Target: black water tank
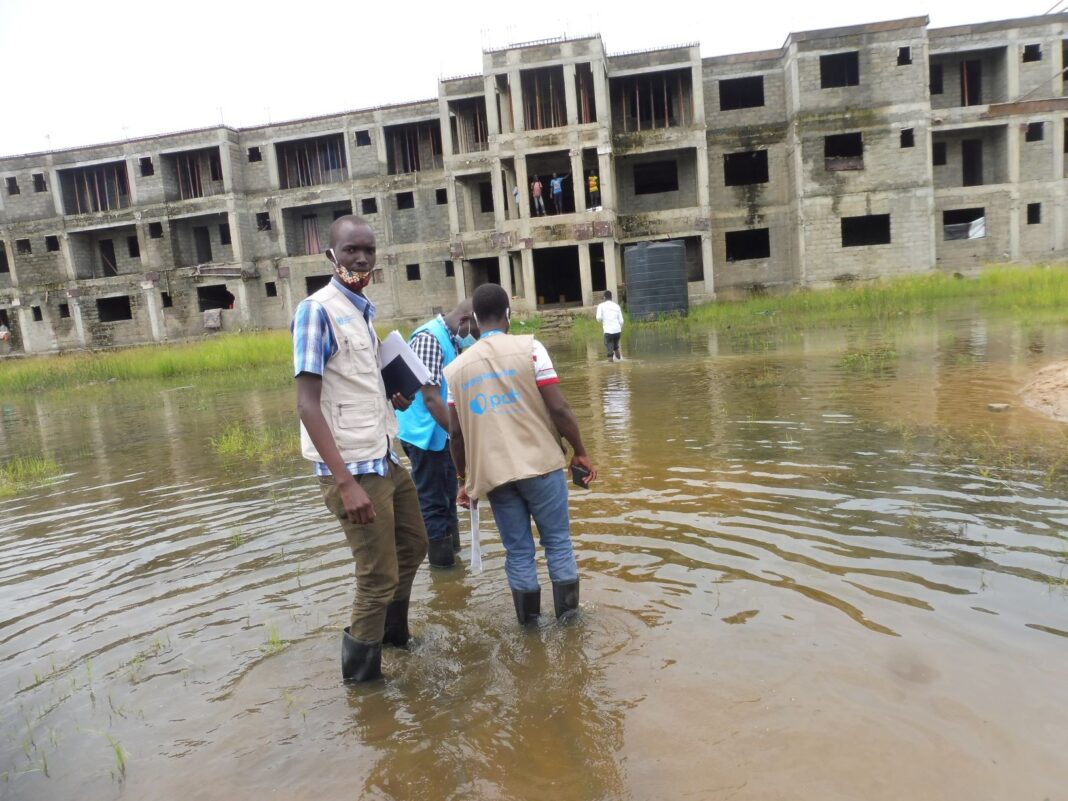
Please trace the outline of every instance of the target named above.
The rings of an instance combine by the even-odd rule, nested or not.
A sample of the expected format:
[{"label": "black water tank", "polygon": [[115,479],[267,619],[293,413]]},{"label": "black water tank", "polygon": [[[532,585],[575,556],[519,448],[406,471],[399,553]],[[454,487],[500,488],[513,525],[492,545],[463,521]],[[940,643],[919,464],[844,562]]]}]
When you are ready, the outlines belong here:
[{"label": "black water tank", "polygon": [[625,248],[624,255],[628,311],[633,319],[649,319],[662,314],[675,313],[688,314],[688,287],[685,243],[681,241],[671,240],[648,243],[641,243]]}]

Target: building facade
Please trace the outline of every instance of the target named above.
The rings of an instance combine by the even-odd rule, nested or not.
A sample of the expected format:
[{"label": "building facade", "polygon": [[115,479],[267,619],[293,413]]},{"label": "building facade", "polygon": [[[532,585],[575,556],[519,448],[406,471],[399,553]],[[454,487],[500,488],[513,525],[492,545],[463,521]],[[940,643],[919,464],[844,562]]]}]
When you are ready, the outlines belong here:
[{"label": "building facade", "polygon": [[[324,251],[331,221],[350,212],[367,218],[379,240],[379,269],[368,292],[385,318],[420,318],[449,307],[486,280],[501,283],[524,310],[593,305],[602,289],[626,289],[623,255],[628,245],[667,238],[684,242],[691,301],[941,269],[966,272],[989,262],[1060,259],[1066,254],[1065,152],[1068,148],[1068,13],[932,30],[924,17],[789,35],[782,49],[703,59],[696,44],[609,56],[599,36],[528,43],[484,52],[482,74],[440,81],[437,99],[250,128],[214,128],[0,159],[0,322],[12,333],[0,356],[180,339],[213,330],[285,327],[297,302],[330,278]],[[541,215],[531,186],[540,181],[546,213]],[[561,179],[562,194],[553,198],[551,178]]]}]

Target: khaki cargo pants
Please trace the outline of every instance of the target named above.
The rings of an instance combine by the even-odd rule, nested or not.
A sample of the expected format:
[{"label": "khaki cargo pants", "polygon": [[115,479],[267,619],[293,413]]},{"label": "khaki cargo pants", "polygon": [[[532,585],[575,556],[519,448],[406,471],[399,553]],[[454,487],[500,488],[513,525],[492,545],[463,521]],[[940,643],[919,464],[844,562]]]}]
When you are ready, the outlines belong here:
[{"label": "khaki cargo pants", "polygon": [[415,486],[407,469],[387,460],[388,472],[386,477],[371,474],[355,476],[356,480],[370,498],[375,510],[375,520],[367,524],[354,524],[346,515],[336,483],[332,476],[320,477],[321,490],[327,508],[339,519],[355,561],[356,591],[352,614],[350,633],[355,639],[365,642],[378,642],[382,639],[387,605],[392,601],[409,599],[415,575],[427,552],[427,537]]}]

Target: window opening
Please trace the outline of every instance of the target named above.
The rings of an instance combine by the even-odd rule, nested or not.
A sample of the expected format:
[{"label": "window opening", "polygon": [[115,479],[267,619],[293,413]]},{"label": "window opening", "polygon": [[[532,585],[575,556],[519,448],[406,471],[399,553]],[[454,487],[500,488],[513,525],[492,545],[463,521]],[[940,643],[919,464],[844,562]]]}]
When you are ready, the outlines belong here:
[{"label": "window opening", "polygon": [[726,232],[725,237],[725,254],[727,262],[770,258],[770,245],[769,228]]},{"label": "window opening", "polygon": [[262,158],[260,147],[253,146],[248,148],[247,153],[247,158],[249,163],[261,162]]},{"label": "window opening", "polygon": [[266,297],[277,297],[278,293],[277,290],[277,286],[275,282],[271,281],[264,284],[265,292]]},{"label": "window opening", "polygon": [[142,177],[149,177],[154,175],[154,166],[151,157],[147,156],[139,158],[140,173]]},{"label": "window opening", "polygon": [[203,311],[217,309],[232,309],[236,298],[227,288],[225,284],[197,286],[198,310]]},{"label": "window opening", "polygon": [[139,242],[137,236],[128,236],[127,241],[128,253],[130,258],[140,259],[140,255]]},{"label": "window opening", "polygon": [[34,173],[32,176],[33,185],[35,193],[42,193],[47,191],[47,187],[44,173]]},{"label": "window opening", "polygon": [[767,150],[758,150],[747,152],[724,154],[724,181],[726,186],[735,186],[765,183],[769,182]]},{"label": "window opening", "polygon": [[911,65],[912,61],[911,48],[907,46],[903,47],[899,47],[898,51],[897,64],[899,66]]},{"label": "window opening", "polygon": [[55,252],[59,250],[59,238],[55,235],[50,235],[45,237],[46,251],[49,252]]},{"label": "window opening", "polygon": [[396,206],[398,210],[405,210],[414,208],[414,193],[409,191],[396,194]]},{"label": "window opening", "polygon": [[1041,203],[1029,203],[1027,206],[1027,224],[1030,225],[1041,224]]},{"label": "window opening", "polygon": [[115,297],[101,298],[96,299],[96,305],[98,318],[101,323],[114,322],[132,319],[132,310],[129,296],[119,296]]},{"label": "window opening", "polygon": [[980,239],[985,237],[985,208],[968,208],[947,211],[943,211],[943,239],[947,241]]},{"label": "window opening", "polygon": [[371,146],[371,141],[370,132],[367,130],[357,130],[354,135],[355,139],[355,144],[360,147],[365,146]]},{"label": "window opening", "polygon": [[361,213],[364,215],[369,215],[377,213],[377,202],[376,198],[365,198],[361,200]]},{"label": "window opening", "polygon": [[861,133],[852,133],[831,135],[824,138],[824,151],[825,169],[829,171],[864,170],[863,151],[863,138]]},{"label": "window opening", "polygon": [[719,107],[722,111],[765,106],[764,89],[764,76],[747,77],[730,79],[720,79],[719,84]]},{"label": "window opening", "polygon": [[915,143],[914,138],[914,129],[911,128],[901,129],[900,136],[900,146],[903,148],[913,148]]},{"label": "window opening", "polygon": [[891,240],[890,214],[843,217],[841,223],[842,247],[868,246],[872,245],[889,244]]},{"label": "window opening", "polygon": [[833,88],[859,85],[859,55],[857,51],[825,55],[820,56],[820,66],[821,88]]},{"label": "window opening", "polygon": [[677,162],[673,160],[633,164],[634,191],[635,195],[646,194],[652,194],[677,191],[679,187],[678,178]]},{"label": "window opening", "polygon": [[267,231],[271,231],[272,227],[269,212],[260,212],[256,214],[256,220],[257,230],[262,232]]},{"label": "window opening", "polygon": [[163,227],[161,222],[149,222],[148,229],[150,238],[155,239],[163,238]]},{"label": "window opening", "polygon": [[408,264],[406,267],[406,275],[408,281],[416,281],[420,280],[420,264]]}]

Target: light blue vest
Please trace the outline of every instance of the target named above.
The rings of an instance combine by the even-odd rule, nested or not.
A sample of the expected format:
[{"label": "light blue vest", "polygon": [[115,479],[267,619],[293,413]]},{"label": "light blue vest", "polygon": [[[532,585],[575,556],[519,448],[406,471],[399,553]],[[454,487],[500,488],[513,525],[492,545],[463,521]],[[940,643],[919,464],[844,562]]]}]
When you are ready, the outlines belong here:
[{"label": "light blue vest", "polygon": [[[398,438],[423,450],[440,451],[446,447],[448,441],[447,432],[439,426],[427,409],[420,391],[406,411],[396,413],[399,425]],[[443,367],[456,359],[457,353],[450,333],[441,318],[436,318],[414,330],[408,341],[423,332],[429,332],[434,336],[444,355]],[[439,388],[443,404],[447,398],[447,385],[443,375]]]}]

